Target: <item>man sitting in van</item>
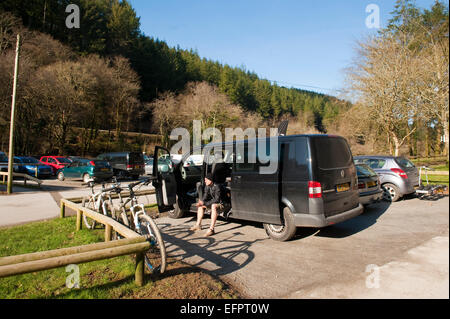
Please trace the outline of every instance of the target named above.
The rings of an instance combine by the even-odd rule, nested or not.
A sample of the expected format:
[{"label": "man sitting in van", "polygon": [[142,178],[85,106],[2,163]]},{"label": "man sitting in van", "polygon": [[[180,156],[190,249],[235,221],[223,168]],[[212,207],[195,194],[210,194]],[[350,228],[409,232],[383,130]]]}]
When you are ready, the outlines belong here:
[{"label": "man sitting in van", "polygon": [[206,237],[214,235],[214,229],[217,219],[219,211],[222,211],[224,208],[223,202],[222,187],[218,184],[213,182],[212,174],[208,173],[205,178],[205,187],[202,196],[196,205],[198,207],[197,216],[197,224],[190,228],[191,231],[197,231],[201,230],[201,226],[204,213],[206,209],[211,209],[211,222],[210,226],[208,230],[205,234]]}]

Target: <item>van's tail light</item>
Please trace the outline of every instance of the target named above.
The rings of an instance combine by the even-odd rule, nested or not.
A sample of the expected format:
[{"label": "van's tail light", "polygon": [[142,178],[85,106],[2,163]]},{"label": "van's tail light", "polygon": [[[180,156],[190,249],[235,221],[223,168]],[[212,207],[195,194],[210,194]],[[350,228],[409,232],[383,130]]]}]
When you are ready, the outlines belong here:
[{"label": "van's tail light", "polygon": [[318,182],[313,181],[309,181],[308,184],[309,198],[321,198],[322,196],[322,188],[320,183]]},{"label": "van's tail light", "polygon": [[90,161],[89,163],[90,165],[95,167],[95,162],[94,161]]},{"label": "van's tail light", "polygon": [[127,166],[127,169],[132,169],[133,167],[133,165],[127,164],[126,168]]},{"label": "van's tail light", "polygon": [[366,188],[366,186],[364,182],[360,182],[359,184],[358,182],[358,189],[362,189]]},{"label": "van's tail light", "polygon": [[405,179],[408,179],[408,177],[406,173],[401,169],[397,168],[391,168],[391,172],[392,171],[397,174],[401,177]]}]

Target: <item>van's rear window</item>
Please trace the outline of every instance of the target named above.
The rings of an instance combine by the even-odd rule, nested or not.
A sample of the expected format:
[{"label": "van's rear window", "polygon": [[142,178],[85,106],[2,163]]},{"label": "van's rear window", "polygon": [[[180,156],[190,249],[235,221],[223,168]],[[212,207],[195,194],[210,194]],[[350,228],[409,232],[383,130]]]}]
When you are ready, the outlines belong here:
[{"label": "van's rear window", "polygon": [[319,167],[323,169],[331,169],[336,168],[347,167],[351,164],[352,160],[351,152],[347,143],[345,139],[342,138],[328,137],[313,138],[314,143],[317,162]]},{"label": "van's rear window", "polygon": [[129,154],[129,164],[144,164],[144,158],[142,153],[132,152],[130,153]]}]

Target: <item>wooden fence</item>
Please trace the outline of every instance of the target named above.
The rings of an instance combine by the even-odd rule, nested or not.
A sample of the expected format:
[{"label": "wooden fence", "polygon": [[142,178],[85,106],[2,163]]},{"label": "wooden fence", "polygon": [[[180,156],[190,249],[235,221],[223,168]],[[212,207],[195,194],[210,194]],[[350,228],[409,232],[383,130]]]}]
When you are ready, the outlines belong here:
[{"label": "wooden fence", "polygon": [[[51,269],[73,264],[83,263],[106,259],[129,254],[136,254],[135,281],[138,286],[144,285],[144,253],[150,248],[150,244],[147,239],[124,225],[109,217],[84,207],[80,204],[82,201],[82,197],[67,199],[61,199],[61,218],[65,218],[65,208],[69,207],[77,212],[76,225],[76,231],[82,229],[82,216],[85,215],[95,220],[99,223],[105,225],[105,242],[53,250],[0,258],[0,278],[3,277]],[[113,230],[126,238],[118,240],[111,241],[111,235]],[[154,190],[136,192],[137,195],[149,195],[154,194]]]},{"label": "wooden fence", "polygon": [[[22,177],[24,180],[24,185],[26,185],[27,180],[29,180],[37,183],[39,187],[42,183],[42,181],[41,180],[37,178],[26,174],[13,172],[13,177]],[[8,175],[8,172],[0,172],[0,174],[2,177],[2,178],[4,184]]]}]

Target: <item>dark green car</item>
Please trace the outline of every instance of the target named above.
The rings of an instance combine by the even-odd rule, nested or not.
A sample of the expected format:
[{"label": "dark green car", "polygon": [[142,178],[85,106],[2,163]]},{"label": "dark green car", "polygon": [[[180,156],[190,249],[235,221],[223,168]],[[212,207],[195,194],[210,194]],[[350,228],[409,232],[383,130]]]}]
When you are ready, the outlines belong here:
[{"label": "dark green car", "polygon": [[101,160],[92,160],[88,159],[78,158],[68,165],[61,169],[57,171],[57,176],[60,181],[64,181],[66,179],[82,179],[86,183],[91,180],[107,180],[113,177],[113,171],[111,167],[108,162]]}]

